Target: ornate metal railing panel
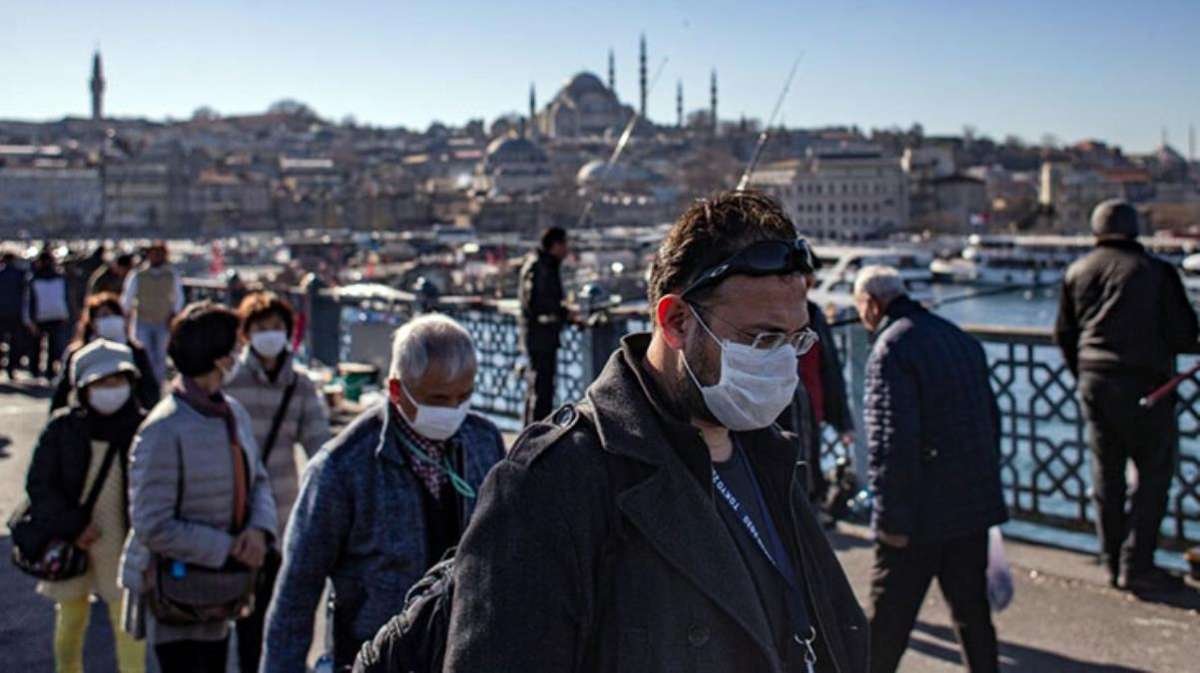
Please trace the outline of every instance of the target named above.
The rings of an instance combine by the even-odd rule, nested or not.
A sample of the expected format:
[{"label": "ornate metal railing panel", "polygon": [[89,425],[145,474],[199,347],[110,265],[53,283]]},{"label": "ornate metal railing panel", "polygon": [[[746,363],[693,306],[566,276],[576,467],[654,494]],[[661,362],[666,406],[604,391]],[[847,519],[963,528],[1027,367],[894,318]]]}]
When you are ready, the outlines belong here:
[{"label": "ornate metal railing panel", "polygon": [[[1073,379],[1047,331],[968,327],[984,344],[1002,417],[1002,478],[1011,512],[1017,518],[1074,530],[1090,530],[1094,509],[1091,501],[1088,448]],[[477,301],[446,301],[438,308],[460,321],[476,340],[480,359],[475,408],[519,426],[526,383],[515,315],[493,303]],[[1200,542],[1200,383],[1191,379],[1179,389],[1180,454],[1163,533],[1168,546]],[[315,353],[331,351],[318,342],[331,340],[337,343],[332,359],[343,360],[350,351],[353,326],[364,323],[398,326],[420,310],[412,301],[335,299],[326,292],[317,294],[289,293],[294,304],[313,316],[324,316],[310,325],[304,348]],[[556,395],[559,402],[579,399],[623,334],[650,329],[649,321],[643,313],[616,312],[589,326],[569,326],[562,331]],[[835,328],[833,346],[842,354],[850,400],[857,414],[862,396],[862,371],[870,344],[859,326],[852,325]],[[832,430],[826,429],[822,465],[827,470],[839,456],[864,456],[860,431],[857,446],[843,446]],[[205,298],[221,301],[229,294],[216,286],[188,285],[189,300]],[[1183,356],[1178,366],[1190,366],[1196,356]]]}]

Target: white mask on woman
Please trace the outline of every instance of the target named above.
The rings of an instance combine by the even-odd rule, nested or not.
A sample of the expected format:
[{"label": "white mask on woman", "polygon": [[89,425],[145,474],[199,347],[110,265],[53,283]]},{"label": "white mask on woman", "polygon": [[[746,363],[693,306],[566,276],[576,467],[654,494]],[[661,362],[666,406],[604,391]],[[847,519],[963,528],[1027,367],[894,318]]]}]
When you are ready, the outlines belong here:
[{"label": "white mask on woman", "polygon": [[410,421],[411,428],[421,435],[431,440],[440,441],[448,439],[456,433],[465,420],[470,409],[470,399],[455,407],[446,407],[426,405],[418,403],[401,380],[401,388],[410,401],[417,409],[415,418]]},{"label": "white mask on woman", "polygon": [[788,344],[768,350],[717,338],[692,307],[692,312],[704,330],[721,347],[721,370],[719,383],[711,386],[701,385],[684,356],[685,369],[701,393],[707,408],[720,423],[730,430],[740,432],[760,429],[770,426],[790,404],[799,381],[796,350],[792,345]]},{"label": "white mask on woman", "polygon": [[97,337],[123,344],[127,343],[127,336],[126,323],[123,316],[111,315],[96,319],[93,324],[94,332]]},{"label": "white mask on woman", "polygon": [[129,383],[125,382],[115,386],[97,387],[93,386],[87,389],[87,397],[89,406],[99,414],[105,416],[111,415],[125,406],[131,396],[131,387]]},{"label": "white mask on woman", "polygon": [[268,331],[261,331],[251,334],[250,339],[251,346],[256,353],[266,358],[274,358],[280,354],[286,348],[288,339],[284,330],[270,330]]}]

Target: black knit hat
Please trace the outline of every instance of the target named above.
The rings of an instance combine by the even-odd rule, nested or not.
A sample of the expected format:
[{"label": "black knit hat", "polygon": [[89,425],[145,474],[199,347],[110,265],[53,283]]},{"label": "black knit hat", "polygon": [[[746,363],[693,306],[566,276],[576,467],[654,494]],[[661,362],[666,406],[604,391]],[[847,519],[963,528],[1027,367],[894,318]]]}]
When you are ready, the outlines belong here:
[{"label": "black knit hat", "polygon": [[1094,235],[1098,237],[1105,236],[1119,236],[1131,239],[1137,238],[1140,232],[1139,222],[1137,210],[1127,201],[1120,199],[1109,199],[1098,204],[1093,211],[1091,218],[1091,228]]}]

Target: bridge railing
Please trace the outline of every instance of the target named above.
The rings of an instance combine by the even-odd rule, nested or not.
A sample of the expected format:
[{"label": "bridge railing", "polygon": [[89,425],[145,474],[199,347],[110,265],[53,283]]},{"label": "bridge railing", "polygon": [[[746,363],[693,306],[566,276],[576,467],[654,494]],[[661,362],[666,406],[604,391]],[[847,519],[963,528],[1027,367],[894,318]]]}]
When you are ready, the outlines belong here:
[{"label": "bridge railing", "polygon": [[[1002,416],[1002,479],[1011,513],[1018,519],[1068,530],[1091,531],[1095,513],[1090,491],[1089,451],[1073,378],[1047,330],[965,326],[984,344]],[[283,291],[306,318],[301,358],[330,366],[363,356],[364,327],[376,327],[375,334],[386,333],[426,308],[417,297],[400,292],[357,296],[318,287]],[[519,424],[526,384],[517,333],[516,306],[510,302],[473,298],[444,297],[435,308],[455,318],[473,335],[479,352],[480,364],[473,406],[516,428]],[[558,356],[557,399],[562,402],[579,399],[625,334],[650,329],[646,313],[616,310],[593,313],[586,324],[565,327]],[[1179,388],[1179,460],[1163,529],[1164,543],[1173,549],[1200,542],[1200,386],[1194,378]],[[852,407],[859,410],[863,392],[863,371],[870,344],[863,328],[847,324],[834,330],[834,345],[842,355]],[[838,456],[852,455],[860,467],[866,463],[862,432],[857,433],[858,446],[847,447],[829,430],[823,452],[827,469]],[[230,294],[217,286],[187,283],[189,298],[228,300]],[[374,345],[374,357],[382,364],[387,357],[386,343]],[[1182,368],[1191,365],[1196,356],[1182,356],[1178,365]]]}]

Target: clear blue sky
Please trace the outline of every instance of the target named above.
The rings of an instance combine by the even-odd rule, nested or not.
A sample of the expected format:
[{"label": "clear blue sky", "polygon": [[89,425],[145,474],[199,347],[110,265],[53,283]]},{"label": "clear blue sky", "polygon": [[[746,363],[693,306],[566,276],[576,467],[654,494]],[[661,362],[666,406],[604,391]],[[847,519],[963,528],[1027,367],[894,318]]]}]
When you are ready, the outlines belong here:
[{"label": "clear blue sky", "polygon": [[637,101],[637,35],[647,33],[651,72],[665,55],[670,60],[649,103],[652,119],[673,122],[675,81],[682,78],[688,110],[707,105],[708,70],[719,69],[722,117],[767,116],[792,59],[803,50],[805,56],[781,118],[791,127],[843,123],[868,127],[921,122],[929,133],[958,133],[966,123],[998,138],[1013,132],[1033,141],[1050,132],[1066,142],[1092,136],[1121,144],[1128,152],[1152,149],[1165,125],[1172,143],[1186,152],[1187,125],[1200,119],[1200,1],[1022,0],[727,2],[680,0],[661,2],[526,0],[519,2],[311,2],[306,0],[126,2],[122,0],[2,1],[6,23],[0,45],[0,118],[47,119],[88,113],[87,80],[93,46],[101,45],[108,82],[106,105],[109,115],[183,118],[203,104],[225,113],[258,111],[286,96],[306,102],[326,117],[422,128],[435,119],[452,124],[526,108],[529,83],[536,83],[540,105],[574,72],[588,68],[603,78],[609,46],[617,52],[617,91],[625,101]]}]

